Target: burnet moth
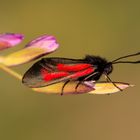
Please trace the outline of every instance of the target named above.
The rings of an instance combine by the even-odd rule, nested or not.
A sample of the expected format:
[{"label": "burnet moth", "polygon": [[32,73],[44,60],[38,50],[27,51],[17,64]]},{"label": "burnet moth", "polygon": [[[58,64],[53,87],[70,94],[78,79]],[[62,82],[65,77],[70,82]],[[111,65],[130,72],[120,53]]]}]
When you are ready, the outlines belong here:
[{"label": "burnet moth", "polygon": [[38,88],[47,86],[55,84],[60,82],[64,82],[64,84],[61,90],[61,96],[63,93],[64,88],[69,82],[74,81],[78,82],[75,88],[75,92],[79,85],[85,83],[83,82],[88,82],[93,81],[96,83],[100,78],[103,75],[105,75],[106,79],[119,89],[121,92],[121,88],[117,87],[115,83],[110,79],[108,75],[112,72],[113,68],[113,65],[123,63],[127,63],[136,64],[140,63],[140,60],[136,61],[127,61],[123,59],[126,58],[135,56],[140,55],[140,52],[137,53],[128,55],[120,57],[110,62],[103,58],[98,56],[94,56],[88,55],[83,59],[77,59],[61,58],[57,57],[49,58],[44,58],[35,63],[24,75],[22,80],[23,84],[24,84],[31,88]]}]

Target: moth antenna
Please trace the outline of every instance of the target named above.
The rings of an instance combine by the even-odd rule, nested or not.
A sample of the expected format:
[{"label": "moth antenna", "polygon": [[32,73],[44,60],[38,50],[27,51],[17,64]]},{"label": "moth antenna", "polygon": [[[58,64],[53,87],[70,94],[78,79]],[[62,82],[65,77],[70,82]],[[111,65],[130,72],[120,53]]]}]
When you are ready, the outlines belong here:
[{"label": "moth antenna", "polygon": [[119,60],[130,57],[140,55],[140,52],[137,53],[128,55],[120,57],[112,61],[112,64],[121,63],[139,63],[140,61],[117,61]]},{"label": "moth antenna", "polygon": [[136,64],[140,63],[140,59],[139,61],[118,61],[113,63],[113,64],[122,63],[127,63]]}]

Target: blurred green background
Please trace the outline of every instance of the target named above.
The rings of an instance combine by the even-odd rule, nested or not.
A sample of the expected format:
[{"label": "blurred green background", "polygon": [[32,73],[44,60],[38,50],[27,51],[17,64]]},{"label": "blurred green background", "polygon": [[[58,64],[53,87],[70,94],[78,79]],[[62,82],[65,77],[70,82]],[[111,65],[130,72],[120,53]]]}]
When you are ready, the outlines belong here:
[{"label": "blurred green background", "polygon": [[[0,86],[0,140],[86,140],[136,140],[140,140],[140,131],[140,78],[139,74],[140,70],[140,65],[123,64],[115,65],[114,71],[110,77],[115,81],[129,82],[135,84],[136,86],[119,93],[108,96],[106,95],[71,95],[67,96],[47,95],[34,92],[22,85],[21,82],[1,70],[0,75],[1,79]],[[129,1],[101,1],[87,0],[73,0],[69,1],[63,0],[22,0],[0,0],[0,33],[9,32],[22,33],[25,35],[25,39],[22,44],[15,48],[1,52],[2,55],[12,52],[21,48],[29,41],[43,34],[50,34],[55,36],[60,44],[60,48],[54,53],[48,56],[55,56],[75,58],[82,58],[86,54],[90,54],[99,55],[111,60],[121,56],[140,51],[140,1],[133,0]],[[22,74],[33,64],[31,63],[12,68]]]}]

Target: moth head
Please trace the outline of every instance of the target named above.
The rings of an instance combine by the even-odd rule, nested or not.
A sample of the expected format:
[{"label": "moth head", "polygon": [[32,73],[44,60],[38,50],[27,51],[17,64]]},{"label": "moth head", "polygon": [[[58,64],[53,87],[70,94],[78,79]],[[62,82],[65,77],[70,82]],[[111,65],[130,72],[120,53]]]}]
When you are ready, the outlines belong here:
[{"label": "moth head", "polygon": [[111,73],[113,69],[113,65],[115,64],[126,63],[136,64],[140,63],[140,60],[136,61],[130,61],[124,60],[122,59],[130,57],[140,55],[140,52],[137,53],[128,55],[120,57],[112,61],[105,64],[104,70],[104,74],[105,74],[107,75]]},{"label": "moth head", "polygon": [[103,73],[109,75],[113,70],[112,62],[108,62],[105,66],[104,71]]}]

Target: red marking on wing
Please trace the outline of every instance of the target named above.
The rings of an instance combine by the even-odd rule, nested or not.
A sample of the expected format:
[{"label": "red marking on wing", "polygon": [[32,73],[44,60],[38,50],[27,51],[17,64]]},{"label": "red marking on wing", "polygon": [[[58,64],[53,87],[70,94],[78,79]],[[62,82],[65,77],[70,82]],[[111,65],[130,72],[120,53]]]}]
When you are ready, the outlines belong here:
[{"label": "red marking on wing", "polygon": [[71,74],[71,78],[76,78],[84,76],[92,73],[93,71],[94,73],[94,68],[88,68],[88,69],[78,72],[77,72],[72,75]]},{"label": "red marking on wing", "polygon": [[42,68],[41,73],[42,75],[44,80],[47,81],[48,81],[59,78],[64,77],[69,75],[69,73],[67,72],[58,72],[50,73],[43,69]]},{"label": "red marking on wing", "polygon": [[63,64],[58,64],[57,67],[58,70],[61,71],[68,71],[72,72],[76,71],[80,71],[85,69],[91,67],[91,64],[75,64],[71,65]]},{"label": "red marking on wing", "polygon": [[41,70],[41,74],[43,78],[46,82],[48,81],[55,80],[61,78],[67,78],[64,80],[69,79],[75,79],[80,77],[85,76],[94,72],[95,69],[91,67],[89,68],[88,68],[84,70],[73,73],[65,72],[66,71],[54,72],[49,72],[45,69],[43,69]]}]

